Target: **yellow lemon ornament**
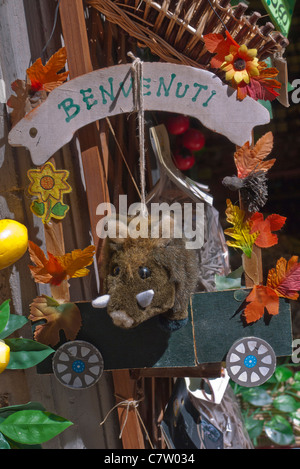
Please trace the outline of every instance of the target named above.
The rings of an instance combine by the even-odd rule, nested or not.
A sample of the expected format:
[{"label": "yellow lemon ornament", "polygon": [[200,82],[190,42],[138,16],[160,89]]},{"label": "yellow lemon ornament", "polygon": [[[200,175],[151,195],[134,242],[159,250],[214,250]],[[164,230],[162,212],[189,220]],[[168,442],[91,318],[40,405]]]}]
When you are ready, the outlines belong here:
[{"label": "yellow lemon ornament", "polygon": [[2,373],[6,368],[9,362],[10,358],[10,347],[2,340],[0,340],[0,373]]},{"label": "yellow lemon ornament", "polygon": [[28,245],[28,232],[26,227],[22,224],[14,220],[6,219],[2,219],[0,222],[0,270],[5,268],[11,265],[21,258],[25,253],[27,249]]}]

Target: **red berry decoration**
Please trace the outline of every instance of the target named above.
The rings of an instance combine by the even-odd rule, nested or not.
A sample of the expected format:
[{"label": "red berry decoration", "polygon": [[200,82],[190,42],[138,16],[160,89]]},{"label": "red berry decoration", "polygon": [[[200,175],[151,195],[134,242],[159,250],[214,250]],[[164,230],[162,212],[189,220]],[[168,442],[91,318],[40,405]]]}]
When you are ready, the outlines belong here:
[{"label": "red berry decoration", "polygon": [[186,148],[182,147],[178,149],[177,149],[174,154],[175,165],[182,171],[188,170],[188,169],[192,168],[195,163],[195,158],[192,152]]},{"label": "red berry decoration", "polygon": [[169,133],[173,135],[178,135],[184,133],[189,127],[189,117],[184,115],[173,115],[169,117],[168,118],[166,122],[166,126]]},{"label": "red berry decoration", "polygon": [[188,149],[192,151],[199,151],[204,146],[205,142],[205,138],[203,134],[198,130],[197,129],[189,128],[184,134],[182,138],[182,142],[184,146]]}]

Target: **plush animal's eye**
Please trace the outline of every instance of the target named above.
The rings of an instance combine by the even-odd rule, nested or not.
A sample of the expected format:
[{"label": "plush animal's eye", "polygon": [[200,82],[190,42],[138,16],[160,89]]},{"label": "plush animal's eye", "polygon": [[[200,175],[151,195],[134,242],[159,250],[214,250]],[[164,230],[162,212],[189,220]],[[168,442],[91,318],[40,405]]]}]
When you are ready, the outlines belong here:
[{"label": "plush animal's eye", "polygon": [[147,267],[141,266],[138,271],[139,275],[142,279],[146,279],[146,278],[150,277],[151,273],[150,269]]},{"label": "plush animal's eye", "polygon": [[115,266],[113,269],[113,275],[115,276],[119,275],[120,271],[120,267],[119,266]]}]

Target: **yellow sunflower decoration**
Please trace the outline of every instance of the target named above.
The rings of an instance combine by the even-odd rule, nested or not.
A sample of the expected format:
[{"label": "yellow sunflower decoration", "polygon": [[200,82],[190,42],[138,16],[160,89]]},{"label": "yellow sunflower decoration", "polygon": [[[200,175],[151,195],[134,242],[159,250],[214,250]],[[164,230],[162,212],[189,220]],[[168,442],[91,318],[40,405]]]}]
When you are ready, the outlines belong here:
[{"label": "yellow sunflower decoration", "polygon": [[28,191],[30,195],[37,197],[37,199],[32,202],[31,209],[34,214],[42,219],[43,223],[48,223],[52,217],[58,219],[63,219],[69,209],[69,206],[63,203],[63,195],[72,191],[71,187],[67,182],[70,173],[66,170],[57,170],[51,162],[46,162],[41,168],[28,170],[27,174],[30,181]]}]

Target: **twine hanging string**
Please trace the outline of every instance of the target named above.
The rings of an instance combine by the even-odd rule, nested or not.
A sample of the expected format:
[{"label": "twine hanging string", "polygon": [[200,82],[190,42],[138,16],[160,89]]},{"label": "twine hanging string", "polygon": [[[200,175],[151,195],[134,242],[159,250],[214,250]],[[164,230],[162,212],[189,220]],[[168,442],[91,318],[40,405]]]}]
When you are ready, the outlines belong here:
[{"label": "twine hanging string", "polygon": [[140,422],[152,449],[154,449],[154,447],[152,443],[148,432],[138,410],[139,403],[144,399],[142,398],[138,400],[130,399],[124,399],[121,397],[116,395],[117,398],[122,399],[122,400],[110,409],[106,415],[103,421],[100,422],[99,426],[102,426],[106,421],[109,416],[113,411],[114,410],[119,407],[124,407],[126,410],[125,417],[120,431],[119,438],[120,440],[122,437],[122,435],[125,427],[127,423],[129,412],[132,408],[134,410],[139,421]]},{"label": "twine hanging string", "polygon": [[146,170],[145,159],[145,137],[144,133],[145,129],[144,106],[143,91],[142,87],[143,81],[143,62],[138,58],[134,56],[133,52],[128,52],[128,56],[133,59],[132,67],[131,67],[133,78],[134,102],[135,109],[137,113],[138,124],[139,142],[139,158],[140,180],[141,189],[140,193],[141,199],[141,215],[147,218],[148,214],[146,205],[145,186],[145,174]]}]

